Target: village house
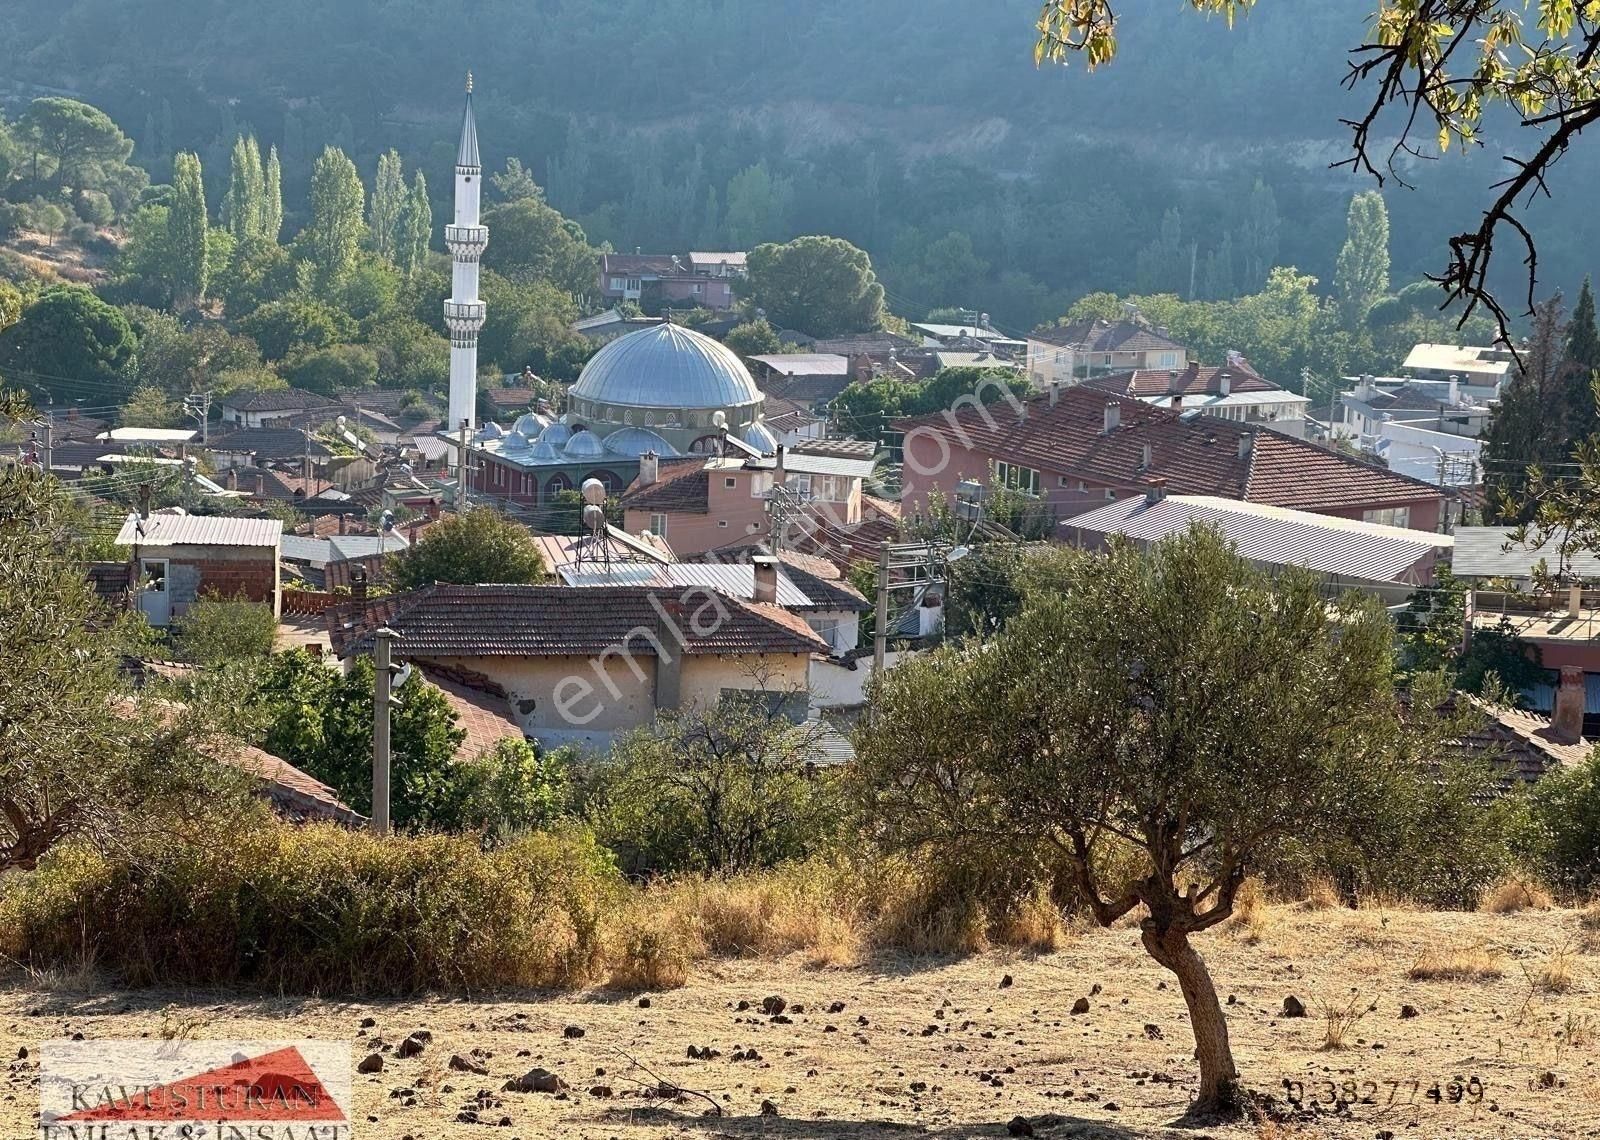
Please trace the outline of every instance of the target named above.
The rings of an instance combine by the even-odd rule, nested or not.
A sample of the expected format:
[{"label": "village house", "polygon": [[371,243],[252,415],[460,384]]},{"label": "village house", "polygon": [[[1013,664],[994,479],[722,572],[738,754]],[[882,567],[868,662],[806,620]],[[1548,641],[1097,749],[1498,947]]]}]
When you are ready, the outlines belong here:
[{"label": "village house", "polygon": [[1042,389],[1056,382],[1068,387],[1094,376],[1117,372],[1182,369],[1188,362],[1188,350],[1167,335],[1165,329],[1153,328],[1139,320],[1108,321],[1101,319],[1086,319],[1056,328],[1037,330],[1027,337],[1026,370],[1033,385]]},{"label": "village house", "polygon": [[745,255],[741,253],[712,253],[690,254],[687,258],[674,254],[628,254],[602,253],[600,259],[598,283],[601,295],[608,304],[631,300],[652,313],[663,306],[676,307],[697,306],[720,312],[732,309],[735,303],[734,281],[744,276]]},{"label": "village house", "polygon": [[218,398],[221,422],[247,428],[262,428],[301,413],[326,409],[336,409],[338,405],[335,401],[303,389],[286,388],[262,390],[240,390]]},{"label": "village house", "polygon": [[778,353],[752,357],[751,362],[756,368],[755,379],[762,391],[808,412],[827,405],[839,395],[854,379],[850,360],[847,356],[828,353]]},{"label": "village house", "polygon": [[1496,389],[1509,375],[1514,361],[1510,349],[1502,345],[1491,347],[1462,346],[1446,344],[1418,343],[1411,350],[1402,366],[1409,376],[1448,382],[1453,376],[1468,385]]},{"label": "village house", "polygon": [[1230,353],[1227,365],[1206,368],[1193,361],[1178,369],[1140,369],[1093,378],[1083,382],[1088,387],[1138,399],[1157,406],[1180,410],[1195,409],[1219,418],[1260,425],[1299,438],[1304,438],[1309,398],[1286,390],[1260,376],[1240,354]]},{"label": "village house", "polygon": [[1054,388],[1021,401],[972,406],[894,422],[894,429],[904,432],[904,509],[924,511],[928,496],[936,489],[952,500],[961,481],[996,482],[1040,498],[1058,518],[1068,518],[1122,497],[1145,494],[1155,480],[1164,480],[1169,494],[1217,496],[1423,531],[1440,530],[1448,493],[1436,487],[1254,424],[1216,418],[1194,410],[1180,412],[1083,386]]},{"label": "village house", "polygon": [[140,585],[136,592],[137,608],[152,626],[165,626],[184,615],[191,604],[202,595],[244,599],[269,605],[277,616],[281,606],[279,563],[283,527],[279,520],[179,514],[157,512],[144,518],[130,514],[116,537],[116,546],[128,548],[130,562],[136,566]]},{"label": "village house", "polygon": [[797,695],[802,718],[810,658],[831,648],[803,620],[775,605],[735,599],[705,587],[663,588],[624,586],[438,586],[337,607],[327,614],[334,650],[342,659],[371,651],[374,631],[385,625],[400,634],[395,655],[425,670],[475,674],[505,693],[514,718],[527,736],[548,748],[573,743],[604,751],[618,733],[651,724],[659,711],[712,706],[731,694]]},{"label": "village house", "polygon": [[1497,389],[1467,387],[1457,377],[1446,380],[1381,379],[1368,375],[1357,378],[1353,388],[1340,393],[1335,430],[1357,444],[1361,450],[1382,458],[1390,468],[1442,486],[1462,487],[1481,483],[1481,436],[1491,416]]}]

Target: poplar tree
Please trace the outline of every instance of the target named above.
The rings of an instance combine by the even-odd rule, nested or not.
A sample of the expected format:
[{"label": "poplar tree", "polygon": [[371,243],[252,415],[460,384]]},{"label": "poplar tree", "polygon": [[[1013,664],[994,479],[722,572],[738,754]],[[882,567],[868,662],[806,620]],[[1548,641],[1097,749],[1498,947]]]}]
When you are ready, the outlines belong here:
[{"label": "poplar tree", "polygon": [[432,213],[424,175],[418,170],[411,189],[402,207],[396,254],[396,264],[408,277],[424,264],[429,245],[432,227]]},{"label": "poplar tree", "polygon": [[1389,253],[1389,220],[1382,195],[1375,190],[1355,194],[1350,203],[1347,218],[1347,238],[1337,258],[1334,277],[1334,286],[1342,323],[1346,329],[1353,331],[1360,327],[1369,308],[1388,289]]},{"label": "poplar tree", "polygon": [[311,222],[301,236],[318,288],[327,288],[343,280],[354,268],[361,238],[365,230],[364,216],[365,190],[355,164],[339,148],[328,146],[316,161],[311,182]]},{"label": "poplar tree", "polygon": [[232,152],[229,185],[222,204],[222,220],[234,237],[239,240],[258,235],[263,229],[265,189],[258,145],[253,137],[240,135],[236,139]]},{"label": "poplar tree", "polygon": [[1590,281],[1586,276],[1568,327],[1565,356],[1569,375],[1566,396],[1567,433],[1570,444],[1580,444],[1600,429],[1600,386],[1600,330],[1596,321],[1596,309]]},{"label": "poplar tree", "polygon": [[283,214],[281,167],[277,147],[270,148],[263,176],[262,235],[270,241],[277,242],[281,233]]},{"label": "poplar tree", "polygon": [[401,156],[392,149],[379,158],[371,209],[371,225],[376,253],[392,263],[397,263],[403,213],[406,206],[407,193]]},{"label": "poplar tree", "polygon": [[200,159],[195,153],[183,152],[175,156],[170,204],[167,221],[168,247],[172,262],[174,295],[180,303],[197,303],[205,299],[207,283],[208,224]]}]

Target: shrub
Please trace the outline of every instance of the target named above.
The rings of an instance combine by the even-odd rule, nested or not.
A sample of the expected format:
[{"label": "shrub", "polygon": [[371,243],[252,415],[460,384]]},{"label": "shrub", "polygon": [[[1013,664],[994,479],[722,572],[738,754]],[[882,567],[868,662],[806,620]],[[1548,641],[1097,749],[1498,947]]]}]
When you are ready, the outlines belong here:
[{"label": "shrub", "polygon": [[87,955],[137,985],[237,985],[299,993],[405,993],[580,985],[601,975],[600,917],[615,904],[621,886],[609,857],[581,832],[528,836],[487,852],[471,840],[439,836],[382,839],[329,826],[298,827],[268,823],[228,836],[226,842],[181,842],[164,845],[142,862],[106,857],[72,845],[53,854],[33,873],[12,877],[0,899],[0,952],[34,968],[80,961]]},{"label": "shrub", "polygon": [[208,595],[196,600],[186,612],[177,631],[174,648],[180,658],[204,666],[215,666],[235,661],[266,658],[272,651],[276,635],[276,621],[270,607],[238,597],[230,598]]},{"label": "shrub", "polygon": [[1425,949],[1409,970],[1408,977],[1413,981],[1436,980],[1458,981],[1465,980],[1492,980],[1504,976],[1500,955],[1480,945],[1467,945]]},{"label": "shrub", "polygon": [[495,839],[547,827],[567,812],[571,794],[570,768],[575,754],[569,750],[558,750],[542,755],[526,741],[506,739],[478,757],[457,763],[451,775],[459,797],[454,821],[458,827],[480,829]]},{"label": "shrub", "polygon": [[1530,810],[1539,839],[1536,854],[1552,880],[1559,884],[1580,889],[1600,884],[1600,749],[1582,764],[1546,775],[1532,790]]},{"label": "shrub", "polygon": [[1478,908],[1481,912],[1495,914],[1511,914],[1529,910],[1548,910],[1553,904],[1550,893],[1539,883],[1523,877],[1508,875],[1486,890],[1480,901]]}]

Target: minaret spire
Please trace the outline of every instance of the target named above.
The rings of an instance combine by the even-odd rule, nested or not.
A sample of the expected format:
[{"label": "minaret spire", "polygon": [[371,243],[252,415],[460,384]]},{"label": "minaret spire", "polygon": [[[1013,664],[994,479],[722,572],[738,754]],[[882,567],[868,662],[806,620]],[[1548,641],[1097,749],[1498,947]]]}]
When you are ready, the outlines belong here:
[{"label": "minaret spire", "polygon": [[452,295],[444,304],[444,316],[451,335],[451,366],[448,431],[453,438],[463,422],[475,427],[477,348],[478,334],[486,318],[486,307],[478,297],[479,261],[488,241],[488,230],[480,224],[481,164],[472,98],[473,80],[469,71],[466,84],[466,103],[455,171],[455,207],[453,224],[445,226],[445,242],[453,257]]}]

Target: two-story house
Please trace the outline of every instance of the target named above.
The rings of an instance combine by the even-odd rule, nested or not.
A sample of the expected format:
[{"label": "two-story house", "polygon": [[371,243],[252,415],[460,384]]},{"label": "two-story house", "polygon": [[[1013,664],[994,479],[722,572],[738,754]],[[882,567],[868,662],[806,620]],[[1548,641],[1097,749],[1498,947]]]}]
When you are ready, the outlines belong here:
[{"label": "two-story house", "polygon": [[1189,354],[1186,348],[1169,337],[1165,331],[1131,319],[1114,322],[1091,318],[1052,329],[1037,330],[1027,338],[1026,368],[1033,385],[1042,389],[1056,382],[1068,387],[1094,376],[1138,370],[1165,370],[1185,368]]},{"label": "two-story house", "polygon": [[1196,409],[1219,418],[1258,424],[1297,438],[1304,438],[1309,398],[1286,390],[1260,376],[1243,356],[1231,352],[1226,366],[1204,367],[1193,361],[1183,368],[1138,370],[1085,380],[1085,386],[1176,410]]},{"label": "two-story house", "polygon": [[601,294],[607,303],[630,301],[640,304],[648,313],[660,308],[698,306],[720,313],[733,309],[735,302],[734,282],[744,274],[744,253],[691,254],[686,258],[676,254],[626,254],[604,253],[600,258],[598,285]]}]

